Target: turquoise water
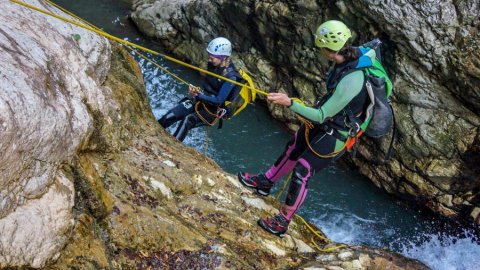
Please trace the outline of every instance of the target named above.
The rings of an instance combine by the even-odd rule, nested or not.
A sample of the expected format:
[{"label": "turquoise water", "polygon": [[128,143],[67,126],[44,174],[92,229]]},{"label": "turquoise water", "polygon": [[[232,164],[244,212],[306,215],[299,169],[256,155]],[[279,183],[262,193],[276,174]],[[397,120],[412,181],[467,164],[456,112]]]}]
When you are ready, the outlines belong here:
[{"label": "turquoise water", "polygon": [[[471,230],[452,222],[444,222],[428,214],[407,207],[387,195],[355,171],[335,166],[322,171],[310,180],[310,192],[299,213],[319,226],[332,240],[352,244],[361,244],[378,247],[386,247],[410,257],[419,259],[433,269],[444,270],[450,269],[467,270],[480,269],[480,247],[477,235]],[[201,152],[205,152],[228,172],[233,173],[242,170],[253,172],[260,172],[266,170],[283,150],[286,143],[291,137],[282,124],[272,119],[263,105],[248,106],[238,117],[224,123],[224,127],[219,130],[215,128],[199,128],[192,131],[185,143]],[[63,0],[56,2],[110,33],[158,51],[162,51],[157,44],[142,36],[127,19],[129,4],[125,1],[101,0],[68,1]],[[146,61],[139,59],[153,112],[157,119],[186,95],[187,88]],[[193,84],[201,85],[201,77],[196,73],[154,57],[163,66]],[[205,148],[206,137],[209,142]]]}]

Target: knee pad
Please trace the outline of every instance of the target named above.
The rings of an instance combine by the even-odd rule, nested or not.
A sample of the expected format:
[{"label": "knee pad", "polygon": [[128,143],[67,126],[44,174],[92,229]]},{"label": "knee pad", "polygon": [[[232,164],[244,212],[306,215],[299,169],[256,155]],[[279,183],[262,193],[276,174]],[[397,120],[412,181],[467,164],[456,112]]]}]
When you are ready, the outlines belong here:
[{"label": "knee pad", "polygon": [[198,118],[194,114],[190,114],[185,117],[185,121],[184,122],[187,128],[190,129],[196,126],[197,122],[198,122]]},{"label": "knee pad", "polygon": [[292,179],[290,184],[289,187],[285,204],[289,206],[290,206],[294,205],[297,200],[298,196],[303,196],[303,194],[308,187],[307,186],[307,182],[310,174],[309,169],[299,162],[298,162],[293,171]]},{"label": "knee pad", "polygon": [[297,163],[294,170],[294,177],[297,178],[302,179],[308,176],[309,174],[309,169],[301,164],[302,163],[298,162]]},{"label": "knee pad", "polygon": [[297,200],[301,192],[302,186],[302,180],[295,177],[294,177],[290,183],[288,191],[286,198],[285,204],[289,206],[293,206]]}]

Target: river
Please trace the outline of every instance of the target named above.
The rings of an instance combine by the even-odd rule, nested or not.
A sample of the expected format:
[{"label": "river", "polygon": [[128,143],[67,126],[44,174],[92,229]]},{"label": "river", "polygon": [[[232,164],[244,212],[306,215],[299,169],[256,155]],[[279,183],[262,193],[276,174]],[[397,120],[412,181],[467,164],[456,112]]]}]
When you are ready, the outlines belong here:
[{"label": "river", "polygon": [[[367,245],[381,248],[385,247],[409,257],[416,258],[435,270],[469,270],[480,269],[480,241],[477,233],[454,222],[445,221],[422,211],[409,208],[377,188],[367,179],[356,172],[337,165],[321,171],[311,179],[309,195],[299,213],[322,229],[328,237],[335,241],[351,244]],[[262,104],[249,105],[243,112],[233,119],[225,122],[222,129],[210,128],[200,128],[193,130],[184,143],[205,153],[228,172],[235,173],[239,171],[260,172],[266,170],[283,150],[286,143],[291,136],[282,124],[272,119]],[[154,42],[143,36],[127,18],[130,6],[129,1],[109,0],[86,0],[80,1],[59,0],[55,2],[111,34],[161,52],[161,48]],[[175,105],[177,101],[186,95],[186,87],[145,60],[137,58],[142,69],[153,113],[158,118]],[[201,78],[197,73],[161,59],[153,57],[159,64],[193,84],[201,85]],[[279,191],[278,185],[274,191]]]}]

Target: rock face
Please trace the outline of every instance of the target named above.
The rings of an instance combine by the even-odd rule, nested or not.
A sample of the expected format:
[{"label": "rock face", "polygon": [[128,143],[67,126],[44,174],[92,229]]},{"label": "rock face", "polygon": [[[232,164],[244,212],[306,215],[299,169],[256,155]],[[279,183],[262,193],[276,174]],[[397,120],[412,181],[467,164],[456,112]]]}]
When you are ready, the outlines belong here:
[{"label": "rock face", "polygon": [[[108,103],[105,99],[111,90],[100,86],[106,77],[110,62],[109,56],[111,49],[107,41],[90,33],[59,24],[57,20],[33,12],[7,1],[1,0],[2,12],[0,34],[0,72],[2,79],[0,87],[0,132],[2,139],[0,143],[0,232],[0,267],[6,263],[13,265],[21,265],[28,262],[31,266],[36,267],[43,265],[47,259],[57,254],[68,238],[67,233],[73,228],[74,185],[62,169],[65,163],[71,162],[76,153],[84,146],[94,129],[91,111],[105,112]],[[77,41],[72,38],[72,34],[79,34],[81,38]]]},{"label": "rock face", "polygon": [[[397,131],[394,158],[386,163],[382,162],[390,139],[375,140],[364,137],[359,150],[359,155],[351,161],[378,186],[390,193],[415,201],[447,217],[457,217],[480,224],[480,182],[478,164],[480,160],[480,68],[480,41],[479,20],[480,4],[479,0],[453,1],[305,1],[251,1],[247,0],[231,1],[202,1],[198,0],[168,1],[140,0],[133,5],[132,19],[145,34],[156,38],[172,53],[196,63],[203,63],[206,55],[203,49],[209,40],[217,36],[225,36],[233,41],[236,62],[254,75],[254,80],[261,89],[287,92],[312,104],[315,99],[324,93],[323,75],[328,65],[313,45],[313,33],[318,25],[325,20],[334,18],[343,20],[354,30],[354,44],[360,44],[378,36],[384,41],[383,50],[384,62],[394,82],[393,103],[396,115]],[[296,123],[292,114],[280,108],[269,105],[274,116],[289,123],[293,129]]]},{"label": "rock face", "polygon": [[[139,66],[126,50],[98,36],[4,0],[0,0],[2,11],[0,34],[0,73],[2,77],[0,96],[1,171],[0,188],[0,268],[91,269],[260,269],[337,266],[353,269],[388,266],[394,269],[427,269],[423,264],[387,252],[359,247],[345,247],[327,257],[316,257],[310,243],[311,236],[297,220],[293,221],[288,235],[282,240],[263,231],[255,224],[259,217],[276,213],[272,198],[263,199],[241,186],[235,178],[226,174],[212,161],[178,142],[159,127],[150,110]],[[41,1],[32,0],[33,5],[59,13]],[[321,248],[330,248],[337,245],[316,239]]]}]

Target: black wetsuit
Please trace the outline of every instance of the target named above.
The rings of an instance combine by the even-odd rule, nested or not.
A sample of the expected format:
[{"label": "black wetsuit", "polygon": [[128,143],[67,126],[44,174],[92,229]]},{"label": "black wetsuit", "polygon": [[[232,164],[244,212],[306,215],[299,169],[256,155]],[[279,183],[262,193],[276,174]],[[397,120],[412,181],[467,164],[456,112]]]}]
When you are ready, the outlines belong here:
[{"label": "black wetsuit", "polygon": [[[240,87],[232,83],[224,81],[211,75],[207,75],[203,87],[204,93],[199,94],[195,99],[189,98],[182,99],[177,106],[170,110],[157,121],[165,128],[166,128],[178,121],[181,121],[173,134],[178,140],[183,141],[191,129],[205,125],[204,120],[208,123],[215,123],[218,109],[226,109],[225,102],[233,100],[239,94]],[[233,63],[226,67],[216,67],[209,63],[208,66],[208,71],[236,81],[241,81],[242,78],[235,67]],[[199,106],[195,109],[196,102],[203,102]],[[227,111],[227,116],[231,113]]]}]

